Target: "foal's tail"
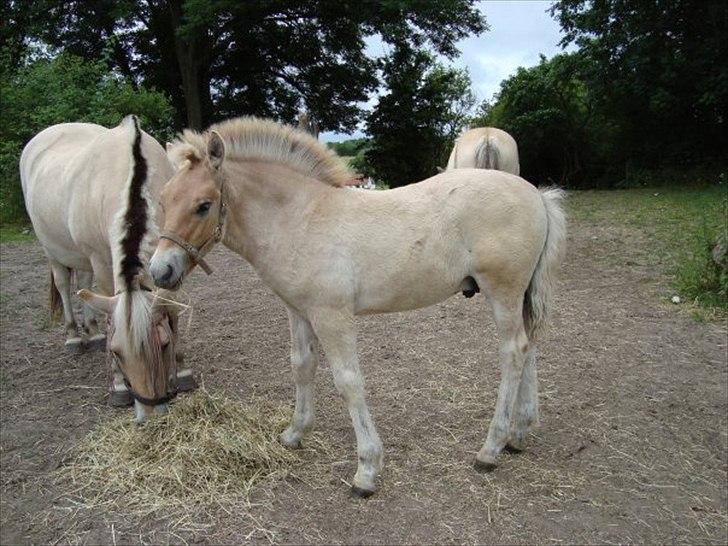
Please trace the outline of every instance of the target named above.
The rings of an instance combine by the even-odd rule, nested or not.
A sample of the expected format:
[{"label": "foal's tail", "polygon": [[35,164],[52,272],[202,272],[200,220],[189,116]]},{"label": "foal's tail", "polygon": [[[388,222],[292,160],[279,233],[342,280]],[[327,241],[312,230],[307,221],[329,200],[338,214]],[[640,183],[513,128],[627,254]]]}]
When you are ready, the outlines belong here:
[{"label": "foal's tail", "polygon": [[61,315],[62,303],[60,293],[56,285],[52,269],[49,268],[50,274],[49,306],[50,310],[50,318],[51,324],[57,323]]},{"label": "foal's tail", "polygon": [[561,202],[565,195],[564,191],[558,188],[548,188],[541,190],[541,195],[547,214],[547,235],[545,243],[524,298],[523,316],[527,335],[532,341],[543,332],[547,324],[551,297],[555,282],[557,271],[562,260],[565,248],[566,228],[566,219],[562,209]]}]

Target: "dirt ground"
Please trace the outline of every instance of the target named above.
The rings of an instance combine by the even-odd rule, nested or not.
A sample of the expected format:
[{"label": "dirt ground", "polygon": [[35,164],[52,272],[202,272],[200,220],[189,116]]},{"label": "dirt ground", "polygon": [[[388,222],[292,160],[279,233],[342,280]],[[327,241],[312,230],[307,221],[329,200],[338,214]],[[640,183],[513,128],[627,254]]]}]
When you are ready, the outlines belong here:
[{"label": "dirt ground", "polygon": [[[99,509],[89,511],[70,504],[50,478],[68,450],[100,420],[114,412],[104,402],[107,372],[99,352],[73,357],[62,353],[62,328],[46,326],[47,266],[36,242],[2,245],[0,334],[1,483],[0,542],[5,545],[20,543],[269,543],[728,543],[728,369],[725,325],[695,322],[684,308],[666,303],[668,280],[651,266],[642,251],[649,242],[630,229],[583,223],[571,224],[569,254],[562,276],[552,329],[540,344],[541,423],[523,454],[505,456],[497,471],[483,476],[471,468],[494,407],[498,376],[495,330],[484,297],[456,298],[414,313],[368,317],[360,320],[360,352],[372,412],[385,448],[385,467],[377,494],[368,500],[350,498],[347,484],[355,470],[354,436],[347,412],[334,391],[330,370],[323,361],[318,374],[317,433],[332,449],[307,452],[288,478],[256,492],[252,509],[239,513],[196,513],[176,522],[163,517],[141,519]],[[284,308],[240,258],[220,247],[211,254],[212,278],[196,272],[185,287],[194,306],[190,329],[184,341],[188,361],[209,390],[245,400],[257,395],[292,404],[293,388],[288,365],[288,333]]]}]

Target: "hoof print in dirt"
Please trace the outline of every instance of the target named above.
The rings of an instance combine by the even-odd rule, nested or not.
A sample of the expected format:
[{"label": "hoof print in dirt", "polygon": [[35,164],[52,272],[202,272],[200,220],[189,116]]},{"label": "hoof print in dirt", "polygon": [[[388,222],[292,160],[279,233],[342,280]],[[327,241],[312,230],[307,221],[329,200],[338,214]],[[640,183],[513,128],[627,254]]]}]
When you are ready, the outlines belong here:
[{"label": "hoof print in dirt", "polygon": [[374,491],[357,487],[352,485],[351,492],[351,496],[355,498],[360,498],[365,499],[371,497],[374,493]]}]

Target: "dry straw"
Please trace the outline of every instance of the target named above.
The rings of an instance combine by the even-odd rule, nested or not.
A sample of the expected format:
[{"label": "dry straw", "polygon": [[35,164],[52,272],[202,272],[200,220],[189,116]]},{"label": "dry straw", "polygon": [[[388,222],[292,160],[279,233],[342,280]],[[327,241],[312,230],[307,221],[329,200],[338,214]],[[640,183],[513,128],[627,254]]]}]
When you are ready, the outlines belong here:
[{"label": "dry straw", "polygon": [[122,507],[127,511],[150,513],[160,509],[188,511],[249,502],[251,489],[256,483],[285,476],[298,457],[279,443],[278,436],[290,419],[290,409],[259,400],[247,407],[226,398],[201,389],[193,394],[181,397],[166,416],[158,416],[141,426],[135,425],[127,414],[102,423],[74,448],[67,463],[59,471],[60,482],[69,483],[74,493],[87,508],[103,506]]}]

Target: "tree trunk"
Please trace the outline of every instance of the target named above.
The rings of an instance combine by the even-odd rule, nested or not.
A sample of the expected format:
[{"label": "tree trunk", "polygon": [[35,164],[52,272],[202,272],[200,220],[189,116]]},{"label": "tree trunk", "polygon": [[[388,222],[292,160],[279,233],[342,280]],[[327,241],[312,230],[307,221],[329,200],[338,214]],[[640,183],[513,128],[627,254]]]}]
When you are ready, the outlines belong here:
[{"label": "tree trunk", "polygon": [[169,5],[174,33],[175,52],[181,76],[182,88],[186,109],[188,127],[197,130],[203,129],[207,121],[207,113],[204,107],[211,103],[207,70],[210,49],[209,38],[206,34],[202,33],[192,37],[179,35],[179,29],[185,23],[181,0],[170,0]]}]

